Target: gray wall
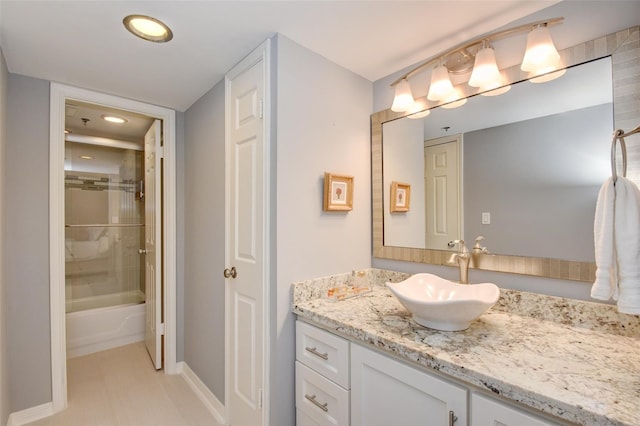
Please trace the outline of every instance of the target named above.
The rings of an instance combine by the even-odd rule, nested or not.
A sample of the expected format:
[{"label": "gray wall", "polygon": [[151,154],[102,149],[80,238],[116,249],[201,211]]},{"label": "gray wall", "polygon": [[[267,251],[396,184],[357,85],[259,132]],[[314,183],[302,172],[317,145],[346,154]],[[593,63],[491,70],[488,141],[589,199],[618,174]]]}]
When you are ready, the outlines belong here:
[{"label": "gray wall", "polygon": [[6,306],[7,339],[10,395],[10,411],[15,412],[51,401],[51,387],[49,275],[49,101],[50,90],[49,82],[22,76],[10,74],[8,82],[7,134],[5,155],[7,160],[3,167],[5,227],[4,245],[5,257],[4,271]]},{"label": "gray wall", "polygon": [[[4,208],[6,204],[4,202],[4,191],[7,181],[3,173],[0,172],[0,425],[6,425],[9,413],[9,396],[7,359],[8,347],[8,342],[6,336],[7,323],[5,315],[6,308],[4,264],[5,243],[4,232]],[[7,112],[7,87],[8,73],[4,56],[0,48],[0,170],[5,170],[5,156]]]},{"label": "gray wall", "polygon": [[[372,86],[370,82],[337,65],[282,36],[277,35],[277,139],[276,170],[277,188],[271,197],[277,199],[277,255],[276,264],[277,276],[272,288],[275,304],[271,324],[276,328],[271,330],[271,425],[287,426],[295,424],[294,387],[295,336],[294,331],[295,318],[291,313],[290,289],[292,282],[370,267],[371,228],[370,143],[369,127],[372,101]],[[323,176],[324,171],[354,176],[354,210],[347,212],[322,212]]]},{"label": "gray wall", "polygon": [[184,168],[184,360],[220,401],[224,403],[225,347],[225,281],[222,273],[225,260],[225,142],[224,82],[221,82],[190,107],[185,114],[185,123]]},{"label": "gray wall", "polygon": [[[464,196],[465,240],[471,245],[475,236],[484,235],[484,243],[492,252],[590,262],[594,262],[593,221],[598,192],[601,185],[610,174],[610,153],[609,140],[612,133],[613,116],[611,103],[472,132],[464,133]],[[491,212],[491,225],[481,225],[481,212]]]},{"label": "gray wall", "polygon": [[[25,409],[51,401],[51,379],[49,305],[49,206],[49,82],[18,75],[8,74],[7,120],[4,159],[11,159],[1,166],[1,179],[4,195],[2,202],[4,218],[2,286],[4,291],[4,297],[2,325],[8,325],[1,348],[6,351],[7,375],[3,374],[12,393],[1,395],[9,400],[7,410],[3,415]],[[178,168],[177,218],[178,222],[177,319],[177,361],[183,360],[183,287],[184,255],[182,233],[184,226],[184,196],[180,189],[184,179],[184,168]],[[176,118],[177,132],[177,153],[178,161],[183,158],[184,132],[184,113],[178,113]]]}]

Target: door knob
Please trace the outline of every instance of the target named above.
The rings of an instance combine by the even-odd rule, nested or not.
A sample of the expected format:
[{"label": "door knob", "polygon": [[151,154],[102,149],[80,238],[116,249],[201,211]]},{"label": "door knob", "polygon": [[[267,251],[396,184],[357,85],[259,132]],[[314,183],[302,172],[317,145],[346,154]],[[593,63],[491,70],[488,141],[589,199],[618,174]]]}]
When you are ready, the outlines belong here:
[{"label": "door knob", "polygon": [[142,255],[145,254],[147,254],[147,250],[145,249],[138,249],[138,253]]},{"label": "door knob", "polygon": [[237,274],[236,268],[234,267],[232,267],[232,268],[224,270],[224,277],[227,278],[236,278]]}]

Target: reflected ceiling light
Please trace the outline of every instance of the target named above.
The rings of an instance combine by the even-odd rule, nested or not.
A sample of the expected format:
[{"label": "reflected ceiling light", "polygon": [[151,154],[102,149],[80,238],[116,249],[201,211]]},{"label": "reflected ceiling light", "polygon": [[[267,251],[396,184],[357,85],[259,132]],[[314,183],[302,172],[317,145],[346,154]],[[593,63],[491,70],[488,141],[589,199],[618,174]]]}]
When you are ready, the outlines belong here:
[{"label": "reflected ceiling light", "polygon": [[454,91],[449,75],[448,69],[443,65],[439,65],[432,70],[430,87],[428,92],[427,99],[434,101],[443,101],[450,97]]},{"label": "reflected ceiling light", "polygon": [[101,115],[102,119],[111,123],[119,124],[123,124],[127,122],[128,120],[122,117],[113,115]]},{"label": "reflected ceiling light", "polygon": [[421,101],[416,101],[413,105],[410,110],[407,111],[408,117],[412,119],[424,118],[430,114],[430,109],[427,109],[428,107],[425,102]]},{"label": "reflected ceiling light", "polygon": [[94,157],[87,155],[81,155],[80,158],[86,160],[92,160]]},{"label": "reflected ceiling light", "polygon": [[560,70],[541,75],[537,77],[533,77],[529,79],[530,82],[535,83],[542,83],[554,80],[562,76],[566,73],[566,69],[560,69]]},{"label": "reflected ceiling light", "polygon": [[397,112],[405,112],[412,108],[414,104],[414,99],[412,95],[411,90],[409,83],[407,79],[403,79],[397,84],[396,84],[394,100],[390,110]]},{"label": "reflected ceiling light", "polygon": [[446,103],[440,106],[443,108],[448,109],[452,109],[457,108],[466,104],[467,102],[467,98],[463,97],[459,89],[453,89],[452,94],[448,98],[444,100]]},{"label": "reflected ceiling light", "polygon": [[479,90],[480,90],[480,95],[485,96],[496,96],[501,95],[507,92],[511,89],[511,85],[504,85],[506,86],[499,87],[494,89],[490,88],[481,87]]},{"label": "reflected ceiling light", "polygon": [[[465,74],[473,66],[470,78],[468,82],[469,86],[478,88],[481,95],[494,96],[507,92],[510,88],[509,81],[503,78],[496,62],[496,54],[490,43],[528,31],[527,44],[521,68],[533,82],[549,81],[562,75],[561,68],[562,62],[549,33],[549,27],[562,23],[564,18],[560,17],[518,26],[479,37],[473,40],[455,47],[419,65],[403,75],[390,85],[395,88],[395,96],[391,110],[398,112],[405,112],[409,110],[413,100],[409,86],[409,79],[420,72],[437,64],[431,73],[431,82],[427,96],[428,100],[447,103],[452,108],[450,100],[455,92],[448,73]],[[517,79],[522,76],[513,76]],[[460,107],[461,103],[454,105]]]},{"label": "reflected ceiling light", "polygon": [[173,34],[171,30],[166,24],[155,18],[143,15],[128,15],[123,20],[123,24],[127,30],[136,36],[145,40],[153,42],[162,43],[170,41],[173,37]]},{"label": "reflected ceiling light", "polygon": [[486,86],[479,87],[479,94],[483,96],[496,96],[501,95],[507,92],[511,89],[511,85],[507,84],[507,80],[501,73],[498,81],[490,84]]}]

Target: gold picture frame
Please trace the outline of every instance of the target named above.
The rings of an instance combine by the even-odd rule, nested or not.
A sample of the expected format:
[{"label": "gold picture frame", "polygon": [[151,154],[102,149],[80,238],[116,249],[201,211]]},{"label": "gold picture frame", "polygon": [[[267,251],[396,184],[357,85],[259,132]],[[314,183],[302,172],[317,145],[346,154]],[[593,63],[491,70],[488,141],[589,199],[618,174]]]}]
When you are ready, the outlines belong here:
[{"label": "gold picture frame", "polygon": [[408,212],[410,208],[410,191],[411,189],[410,184],[393,181],[391,184],[390,209],[391,212]]},{"label": "gold picture frame", "polygon": [[353,207],[353,176],[333,174],[326,172],[324,174],[324,196],[323,211],[350,211]]}]

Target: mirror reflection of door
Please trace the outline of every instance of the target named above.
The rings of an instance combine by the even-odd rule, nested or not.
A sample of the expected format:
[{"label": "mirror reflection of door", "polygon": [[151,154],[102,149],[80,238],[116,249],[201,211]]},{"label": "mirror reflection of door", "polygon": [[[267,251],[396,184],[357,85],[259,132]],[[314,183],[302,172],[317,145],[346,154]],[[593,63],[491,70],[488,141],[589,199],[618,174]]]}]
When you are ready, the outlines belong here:
[{"label": "mirror reflection of door", "polygon": [[459,162],[460,140],[460,135],[435,139],[424,142],[425,180],[425,248],[430,249],[448,250],[447,242],[460,238],[461,233],[462,213],[460,206],[461,183]]}]

